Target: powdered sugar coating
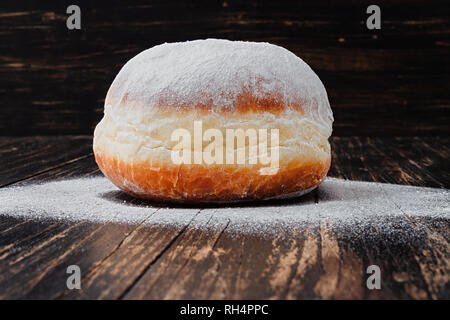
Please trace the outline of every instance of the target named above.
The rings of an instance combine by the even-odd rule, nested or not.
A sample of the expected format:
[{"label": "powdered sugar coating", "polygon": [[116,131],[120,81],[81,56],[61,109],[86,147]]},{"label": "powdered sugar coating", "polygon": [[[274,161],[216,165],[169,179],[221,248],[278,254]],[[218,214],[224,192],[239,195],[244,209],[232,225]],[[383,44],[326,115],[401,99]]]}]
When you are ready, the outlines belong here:
[{"label": "powdered sugar coating", "polygon": [[116,77],[108,92],[105,105],[120,106],[131,109],[142,108],[144,113],[162,105],[168,108],[207,106],[215,113],[225,109],[233,110],[233,105],[245,89],[251,88],[252,94],[260,98],[269,96],[274,97],[287,108],[300,105],[306,117],[313,119],[330,135],[333,118],[326,91],[320,79],[304,61],[289,51],[281,47],[267,43],[209,39],[175,43],[167,43],[145,50],[127,62]]},{"label": "powdered sugar coating", "polygon": [[360,182],[329,178],[318,188],[317,199],[312,195],[301,197],[295,202],[266,202],[265,204],[214,208],[171,207],[133,199],[118,190],[111,182],[103,177],[64,180],[41,184],[34,184],[0,189],[0,215],[40,219],[53,219],[67,221],[86,221],[104,223],[120,223],[158,225],[165,227],[182,227],[188,225],[194,228],[216,231],[227,225],[227,231],[248,234],[270,235],[281,231],[286,235],[295,230],[300,230],[309,226],[318,226],[324,221],[351,231],[367,226],[374,226],[387,232],[397,232],[399,221],[407,221],[406,217],[441,219],[446,224],[450,218],[450,190],[406,186],[377,183]]}]

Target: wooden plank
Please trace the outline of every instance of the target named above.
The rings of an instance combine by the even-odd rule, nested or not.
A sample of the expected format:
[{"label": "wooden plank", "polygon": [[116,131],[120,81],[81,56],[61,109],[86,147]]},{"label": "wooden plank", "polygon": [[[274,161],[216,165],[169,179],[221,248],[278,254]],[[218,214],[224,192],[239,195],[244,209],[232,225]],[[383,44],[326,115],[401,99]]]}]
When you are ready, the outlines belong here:
[{"label": "wooden plank", "polygon": [[382,30],[371,31],[365,27],[367,3],[353,0],[340,1],[339,5],[332,1],[279,1],[272,3],[256,1],[203,1],[192,3],[169,3],[165,1],[114,3],[103,1],[94,3],[83,1],[77,2],[82,11],[82,30],[68,31],[66,27],[66,4],[34,0],[23,4],[12,2],[0,4],[0,91],[2,95],[0,119],[0,134],[91,134],[96,123],[101,119],[104,98],[111,82],[124,63],[142,50],[161,43],[212,37],[239,40],[267,41],[286,47],[309,63],[322,79],[327,89],[336,116],[335,133],[339,135],[436,135],[448,135],[449,129],[450,84],[448,80],[450,44],[449,21],[450,13],[446,1],[381,1],[377,3],[382,9]]},{"label": "wooden plank", "polygon": [[[87,272],[83,278],[83,289],[78,291],[66,290],[59,295],[58,298],[69,299],[116,299],[120,298],[139,281],[141,277],[146,271],[153,268],[153,264],[158,261],[161,256],[165,255],[166,251],[176,244],[179,237],[183,235],[189,223],[176,227],[162,228],[151,224],[152,218],[150,215],[148,219],[137,227],[122,241],[120,245],[98,264]],[[178,209],[160,209],[153,215],[162,215],[173,214]],[[200,211],[196,209],[184,209],[184,215],[193,217]],[[96,242],[95,246],[99,246]]]},{"label": "wooden plank", "polygon": [[[206,231],[209,224],[214,224],[217,228],[217,219],[220,215],[220,211],[210,210],[203,210],[201,214],[210,215],[211,219],[201,228],[189,228],[173,247],[149,270],[124,298],[129,299],[266,299],[277,299],[290,297],[292,289],[289,285],[292,283],[296,267],[300,263],[304,268],[305,281],[302,285],[304,298],[310,298],[314,296],[311,290],[311,285],[320,277],[321,269],[320,265],[312,262],[317,252],[312,252],[311,246],[315,246],[319,240],[316,233],[311,231],[312,226],[297,230],[289,237],[284,237],[281,233],[273,237],[262,237],[256,234],[227,233],[228,222],[224,220],[218,222],[223,225],[213,233]],[[300,284],[294,284],[294,289],[298,289]],[[308,251],[302,256],[302,251]],[[315,201],[312,197],[309,201]]]},{"label": "wooden plank", "polygon": [[100,171],[96,163],[93,155],[88,155],[85,157],[81,157],[73,161],[62,164],[61,165],[33,176],[23,179],[15,183],[14,185],[26,185],[32,183],[48,182],[55,180],[60,180],[72,178],[79,178],[95,176],[101,176],[103,175]]},{"label": "wooden plank", "polygon": [[[71,293],[66,288],[67,267],[74,264],[79,266],[83,275],[83,291],[75,291],[82,298],[103,298],[111,296],[117,298],[121,291],[133,283],[134,279],[139,277],[140,270],[146,268],[146,262],[151,265],[152,261],[160,256],[184,230],[183,226],[168,230],[142,226],[158,209],[149,207],[149,214],[138,224],[94,224],[89,222],[67,223],[42,223],[28,220],[8,232],[15,242],[10,242],[0,247],[0,267],[3,271],[0,276],[0,293],[3,293],[2,298],[17,298],[38,299],[61,298],[65,293]],[[106,282],[101,279],[97,281],[98,275],[110,272]],[[119,266],[123,268],[122,277],[118,276],[118,270]],[[185,215],[194,213],[199,210],[186,210]],[[10,239],[2,236],[3,241]]]},{"label": "wooden plank", "polygon": [[[144,273],[130,291],[124,293],[123,298],[140,299],[138,298],[161,299],[171,299],[187,297],[195,297],[202,298],[209,292],[213,291],[217,283],[224,281],[216,276],[217,271],[220,267],[214,260],[213,256],[215,245],[219,239],[227,225],[225,220],[221,229],[217,232],[212,233],[202,230],[202,227],[198,228],[188,228],[168,251],[159,259],[155,263],[151,268]],[[218,298],[213,293],[208,298]],[[199,214],[208,214],[206,209]],[[208,222],[203,226],[207,228]],[[204,292],[201,294],[195,294],[199,292]]]},{"label": "wooden plank", "polygon": [[48,270],[60,265],[62,259],[73,249],[81,245],[85,240],[98,226],[90,223],[76,223],[69,226],[51,237],[40,242],[26,250],[21,251],[18,255],[9,255],[9,251],[2,255],[7,259],[2,261],[2,271],[0,275],[0,296],[2,299],[9,298],[9,299],[22,297],[41,280],[41,278]]},{"label": "wooden plank", "polygon": [[450,188],[450,166],[447,160],[450,155],[449,147],[450,140],[444,137],[438,138],[409,138],[353,137],[332,137],[330,141],[332,148],[332,163],[329,176],[346,179],[422,186],[446,188]]},{"label": "wooden plank", "polygon": [[19,181],[59,167],[64,165],[87,157],[92,156],[92,138],[87,136],[55,137],[50,138],[37,136],[28,138],[19,138],[13,143],[3,149],[5,151],[0,153],[0,161],[3,165],[0,169],[0,187],[9,185]]}]

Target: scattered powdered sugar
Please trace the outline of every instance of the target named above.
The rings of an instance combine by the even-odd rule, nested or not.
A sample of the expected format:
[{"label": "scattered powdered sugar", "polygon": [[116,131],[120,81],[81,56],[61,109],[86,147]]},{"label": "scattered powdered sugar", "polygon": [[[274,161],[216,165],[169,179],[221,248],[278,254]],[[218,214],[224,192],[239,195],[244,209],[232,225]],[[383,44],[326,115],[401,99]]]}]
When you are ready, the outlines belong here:
[{"label": "scattered powdered sugar", "polygon": [[351,230],[367,226],[374,226],[378,228],[397,228],[397,221],[406,221],[405,218],[419,219],[423,218],[440,220],[447,224],[450,217],[450,190],[353,181],[329,178],[315,191],[297,199],[272,201],[229,206],[211,207],[197,207],[170,206],[132,198],[119,190],[107,179],[102,177],[63,180],[39,184],[31,184],[0,189],[0,215],[28,218],[70,221],[88,221],[96,223],[119,223],[156,225],[178,227],[187,226],[213,231],[221,230],[226,227],[229,232],[271,234],[281,230],[287,234],[295,230],[301,230],[309,226],[317,226],[325,222]]},{"label": "scattered powdered sugar", "polygon": [[[280,100],[283,105],[300,104],[306,116],[313,119],[331,133],[331,126],[333,118],[326,91],[320,79],[304,61],[288,50],[272,44],[260,42],[233,41],[217,39],[208,39],[174,43],[165,43],[151,48],[142,52],[126,63],[114,80],[108,92],[105,103],[114,106],[126,101],[121,107],[125,110],[141,107],[148,111],[157,105],[174,106],[187,106],[192,107],[200,105],[210,106],[214,112],[224,108],[232,108],[238,97],[246,89],[250,89],[252,93],[258,97],[263,98],[269,95]],[[129,114],[135,116],[137,112],[129,112]]]}]

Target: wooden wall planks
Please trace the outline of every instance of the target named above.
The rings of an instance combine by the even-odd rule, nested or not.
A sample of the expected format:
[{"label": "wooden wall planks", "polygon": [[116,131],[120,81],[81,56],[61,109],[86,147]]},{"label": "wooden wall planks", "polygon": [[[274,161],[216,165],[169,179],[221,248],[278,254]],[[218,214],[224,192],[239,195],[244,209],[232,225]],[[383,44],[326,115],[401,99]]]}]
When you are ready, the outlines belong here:
[{"label": "wooden wall planks", "polygon": [[120,2],[116,1],[77,1],[82,11],[82,31],[69,31],[66,27],[66,8],[72,2],[66,1],[56,2],[31,0],[19,2],[1,2],[0,12],[0,135],[61,134],[91,134],[95,125],[101,117],[106,92],[115,75],[126,61],[142,50],[160,43],[211,37],[245,40],[267,41],[284,46],[303,58],[321,77],[327,89],[335,115],[335,135],[448,135],[450,131],[450,83],[449,79],[450,35],[450,9],[446,1],[436,0],[391,1],[381,0],[376,2],[382,9],[382,30],[370,31],[365,27],[366,9],[370,1],[344,0],[263,2],[259,1],[201,1],[197,2],[137,1]]}]

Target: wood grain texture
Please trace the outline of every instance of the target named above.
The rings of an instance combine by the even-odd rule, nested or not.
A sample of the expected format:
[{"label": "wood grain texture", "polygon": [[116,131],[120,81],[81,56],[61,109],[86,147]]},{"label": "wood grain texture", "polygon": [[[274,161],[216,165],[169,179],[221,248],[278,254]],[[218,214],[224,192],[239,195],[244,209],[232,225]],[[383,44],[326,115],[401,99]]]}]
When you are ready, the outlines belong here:
[{"label": "wood grain texture", "polygon": [[373,2],[352,0],[338,1],[223,1],[197,1],[193,2],[143,1],[77,1],[82,11],[82,30],[70,31],[66,28],[66,9],[71,1],[35,1],[21,2],[1,2],[0,10],[0,135],[61,134],[90,134],[102,115],[104,97],[114,77],[127,60],[143,50],[161,43],[212,37],[236,40],[268,41],[285,47],[301,57],[316,71],[325,84],[335,115],[335,134],[340,136],[363,135],[449,135],[450,83],[449,79],[450,53],[450,8],[445,0],[377,1],[382,10],[382,30],[371,31],[365,27],[366,9]]},{"label": "wood grain texture", "polygon": [[[175,229],[148,224],[152,216],[178,209],[162,207],[150,210],[140,223],[134,225],[106,223],[46,221],[0,216],[0,298],[49,299],[180,299],[318,299],[450,299],[450,222],[445,219],[400,215],[387,223],[391,226],[397,226],[395,230],[374,225],[355,226],[351,229],[324,219],[320,224],[308,223],[294,231],[290,238],[280,234],[270,237],[252,234],[236,234],[228,231],[228,221],[222,221],[220,227],[211,232],[206,225],[215,223],[215,208],[200,208],[184,209],[192,222],[199,215],[208,216],[204,228],[193,227],[190,222]],[[338,137],[332,139],[333,163],[329,176],[349,179],[446,188],[450,187],[449,138],[396,138]],[[32,165],[26,170],[17,170],[2,180],[3,185],[15,185],[100,174],[90,152],[91,136],[62,137],[0,138],[0,163],[4,164],[3,173],[17,167],[17,160],[24,155]],[[365,268],[372,264],[380,265],[383,273],[382,290],[367,290]],[[66,267],[73,264],[79,265],[82,271],[82,290],[66,290]],[[314,192],[304,198],[305,203],[320,201],[320,193]],[[131,200],[130,205],[140,205],[140,200],[133,200],[124,195],[124,199]],[[393,202],[390,207],[401,212],[401,206]],[[63,149],[67,149],[67,157],[59,157]]]},{"label": "wood grain texture", "polygon": [[92,145],[92,138],[84,136],[71,137],[70,139],[64,136],[58,137],[47,138],[36,136],[37,137],[17,138],[1,138],[1,141],[5,141],[4,145],[0,147],[0,158],[3,165],[0,169],[0,186],[6,186],[15,182],[17,178],[22,179],[30,178],[36,175],[52,170],[53,176],[56,168],[62,167],[70,163],[85,159],[93,156]]}]

